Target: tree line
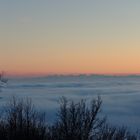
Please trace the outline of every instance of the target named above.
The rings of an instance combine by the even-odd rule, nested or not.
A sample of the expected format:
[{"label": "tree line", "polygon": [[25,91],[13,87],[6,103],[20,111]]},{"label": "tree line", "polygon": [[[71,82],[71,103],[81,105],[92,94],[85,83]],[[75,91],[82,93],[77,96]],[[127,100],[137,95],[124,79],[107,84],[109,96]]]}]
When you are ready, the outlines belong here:
[{"label": "tree line", "polygon": [[57,117],[56,121],[52,124],[48,124],[45,115],[45,113],[41,113],[36,110],[30,99],[22,100],[24,99],[18,99],[15,97],[13,97],[3,110],[3,111],[0,116],[0,140],[135,140],[139,139],[137,134],[131,134],[127,129],[123,127],[119,128],[111,126],[108,124],[105,118],[101,118],[99,114],[100,112],[102,102],[100,97],[96,98],[98,99],[93,99],[90,103],[90,105],[87,105],[85,100],[82,100],[76,103],[72,100],[68,100],[64,97],[63,96],[60,100],[60,105],[59,109],[57,113]]}]

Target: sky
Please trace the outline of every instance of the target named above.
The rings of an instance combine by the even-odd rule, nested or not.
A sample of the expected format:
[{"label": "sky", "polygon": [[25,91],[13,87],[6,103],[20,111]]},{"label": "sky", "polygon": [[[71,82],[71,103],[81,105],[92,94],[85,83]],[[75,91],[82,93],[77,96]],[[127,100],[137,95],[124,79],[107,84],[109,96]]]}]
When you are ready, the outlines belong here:
[{"label": "sky", "polygon": [[0,1],[0,70],[12,75],[36,75],[59,74],[126,74],[140,74],[140,0],[11,0]]}]

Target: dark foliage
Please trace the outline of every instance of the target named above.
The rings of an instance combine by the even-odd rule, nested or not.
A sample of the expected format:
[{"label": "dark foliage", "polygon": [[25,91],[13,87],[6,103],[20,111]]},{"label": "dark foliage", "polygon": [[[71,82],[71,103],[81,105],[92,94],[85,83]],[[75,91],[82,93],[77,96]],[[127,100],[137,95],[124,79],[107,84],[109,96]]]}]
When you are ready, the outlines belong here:
[{"label": "dark foliage", "polygon": [[30,100],[28,99],[25,101],[22,100],[18,101],[14,96],[13,98],[6,108],[0,123],[0,139],[3,140],[45,140],[46,132],[46,126],[43,124],[45,124],[44,115],[40,114],[36,111],[35,110],[33,105],[32,105]]},{"label": "dark foliage", "polygon": [[69,102],[68,102],[66,98],[62,98],[60,108],[60,110],[58,114],[58,120],[55,125],[52,129],[52,140],[57,140],[55,139],[62,140],[85,140],[92,139],[98,132],[98,128],[102,127],[105,121],[104,119],[99,119],[97,115],[100,110],[101,103],[101,99],[99,97],[98,100],[93,100],[90,105],[90,107],[88,107],[86,106],[86,102],[83,100],[76,104],[73,101]]},{"label": "dark foliage", "polygon": [[138,135],[131,134],[127,129],[128,128],[122,127],[120,128],[112,127],[106,124],[104,124],[104,125],[100,130],[100,131],[99,135],[94,139],[99,140],[136,140],[138,139]]},{"label": "dark foliage", "polygon": [[4,78],[4,72],[3,72],[1,73],[0,74],[0,80],[1,84],[7,83],[8,81],[8,79]]},{"label": "dark foliage", "polygon": [[8,80],[9,79],[4,78],[4,72],[0,73],[0,92],[2,88],[7,84]]},{"label": "dark foliage", "polygon": [[44,113],[42,114],[37,112],[29,99],[25,100],[18,100],[17,98],[13,97],[13,98],[5,109],[3,115],[1,115],[0,124],[0,140],[135,140],[139,139],[136,136],[129,133],[126,128],[119,128],[108,126],[104,118],[100,118],[99,115],[100,110],[102,101],[99,97],[91,102],[90,105],[87,105],[85,100],[81,100],[80,102],[76,103],[72,101],[68,101],[67,99],[63,97],[60,101],[60,108],[58,112],[58,118],[54,124],[50,126],[46,125],[45,117]]}]

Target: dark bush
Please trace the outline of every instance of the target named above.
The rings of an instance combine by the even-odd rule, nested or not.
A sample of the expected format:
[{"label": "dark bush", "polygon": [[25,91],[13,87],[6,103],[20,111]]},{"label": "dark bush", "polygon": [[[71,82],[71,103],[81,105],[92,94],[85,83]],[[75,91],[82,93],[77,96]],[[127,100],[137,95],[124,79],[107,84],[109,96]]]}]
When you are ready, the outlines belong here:
[{"label": "dark bush", "polygon": [[101,103],[101,99],[99,97],[97,100],[93,100],[90,105],[90,107],[87,107],[86,102],[83,100],[82,100],[78,103],[74,103],[73,101],[67,102],[69,101],[65,98],[62,98],[61,101],[60,109],[58,113],[58,119],[56,123],[53,127],[51,133],[52,131],[52,139],[54,140],[58,139],[59,140],[86,140],[91,139],[96,135],[97,135],[99,129],[98,128],[102,127],[105,121],[104,119],[100,119],[98,118],[98,114],[100,110]]},{"label": "dark bush", "polygon": [[10,102],[6,108],[0,123],[0,139],[5,140],[45,140],[46,132],[45,118],[44,114],[41,114],[36,111],[35,111],[34,107],[31,103],[31,100],[27,99],[26,101],[21,100],[17,100],[14,96],[13,98]]},{"label": "dark bush", "polygon": [[94,100],[90,103],[90,106],[86,104],[86,100],[81,100],[80,102],[76,103],[72,101],[68,101],[67,99],[63,97],[60,101],[60,108],[58,112],[58,117],[56,121],[57,122],[52,125],[48,126],[47,124],[46,126],[45,116],[44,114],[37,112],[32,104],[30,99],[24,100],[20,100],[14,97],[13,97],[9,104],[8,104],[4,110],[4,112],[1,116],[0,121],[0,140],[136,140],[138,139],[136,135],[132,135],[132,134],[128,132],[126,128],[118,128],[109,126],[106,122],[104,118],[99,117],[99,114],[102,102],[99,96],[98,99]]},{"label": "dark bush", "polygon": [[103,127],[100,129],[100,133],[99,134],[96,138],[96,140],[138,140],[138,135],[134,135],[130,133],[127,129],[127,128],[124,127],[118,128],[112,126],[112,127],[105,123]]}]

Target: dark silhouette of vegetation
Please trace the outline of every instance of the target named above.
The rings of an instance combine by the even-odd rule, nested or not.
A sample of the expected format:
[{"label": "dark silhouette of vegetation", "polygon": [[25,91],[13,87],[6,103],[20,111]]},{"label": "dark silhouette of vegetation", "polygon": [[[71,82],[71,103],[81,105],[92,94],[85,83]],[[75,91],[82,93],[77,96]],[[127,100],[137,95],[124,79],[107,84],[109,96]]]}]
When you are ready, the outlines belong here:
[{"label": "dark silhouette of vegetation", "polygon": [[9,104],[8,104],[4,110],[3,114],[1,114],[0,123],[0,140],[134,140],[138,139],[136,135],[133,135],[126,130],[128,129],[122,128],[118,128],[109,126],[104,118],[99,117],[99,113],[101,108],[101,104],[102,102],[100,98],[100,97],[91,101],[90,105],[87,105],[85,100],[81,100],[80,102],[76,103],[73,101],[68,101],[65,97],[61,98],[60,103],[60,107],[58,113],[58,117],[55,123],[51,125],[47,125],[45,119],[45,115],[36,111],[30,99],[24,100],[20,100],[14,97],[13,97]]},{"label": "dark silhouette of vegetation", "polygon": [[13,98],[10,102],[6,108],[2,119],[1,117],[0,126],[0,139],[5,140],[45,140],[46,132],[45,119],[44,115],[39,113],[36,111],[35,111],[34,107],[31,103],[31,100],[27,99],[26,101],[20,100],[19,102],[14,96]]},{"label": "dark silhouette of vegetation", "polygon": [[97,115],[100,110],[101,103],[101,99],[99,97],[97,100],[93,100],[90,104],[90,107],[87,107],[86,102],[83,100],[82,100],[78,103],[74,103],[73,101],[69,102],[68,101],[66,98],[62,98],[61,101],[60,110],[58,113],[58,120],[52,129],[52,140],[57,140],[55,139],[62,140],[86,140],[91,139],[96,136],[98,132],[98,128],[100,128],[103,124],[106,121],[103,119],[99,119]]},{"label": "dark silhouette of vegetation", "polygon": [[0,80],[1,84],[9,82],[8,81],[8,79],[4,78],[4,72],[3,72],[1,73],[0,74]]},{"label": "dark silhouette of vegetation", "polygon": [[4,72],[3,72],[1,73],[0,74],[0,90],[1,92],[1,88],[6,85],[4,84],[7,84],[8,80],[9,79],[4,78]]}]

